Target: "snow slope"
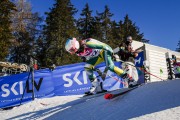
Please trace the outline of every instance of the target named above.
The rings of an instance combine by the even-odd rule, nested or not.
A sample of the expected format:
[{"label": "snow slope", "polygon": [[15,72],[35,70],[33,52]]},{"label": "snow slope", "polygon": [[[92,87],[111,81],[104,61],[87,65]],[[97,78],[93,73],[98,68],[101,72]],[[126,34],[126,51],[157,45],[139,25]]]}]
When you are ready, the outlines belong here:
[{"label": "snow slope", "polygon": [[19,107],[16,107],[10,110],[6,110],[0,111],[1,120],[6,119],[37,119],[42,120],[40,119],[53,120],[124,120],[128,119],[139,120],[180,120],[180,80],[169,80],[167,81],[159,82],[147,84],[136,89],[124,95],[111,100],[105,100],[102,96],[86,101],[79,99],[82,96],[65,96],[50,98],[43,99],[39,99],[27,104],[23,105]]}]

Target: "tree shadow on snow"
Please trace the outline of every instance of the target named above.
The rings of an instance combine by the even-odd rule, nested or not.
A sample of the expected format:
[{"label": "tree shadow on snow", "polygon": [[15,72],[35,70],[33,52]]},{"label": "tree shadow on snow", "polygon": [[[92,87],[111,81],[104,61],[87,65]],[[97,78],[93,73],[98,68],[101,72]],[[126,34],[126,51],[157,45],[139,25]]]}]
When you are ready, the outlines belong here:
[{"label": "tree shadow on snow", "polygon": [[[172,80],[167,81],[152,83],[142,86],[124,95],[111,100],[107,100],[103,99],[103,96],[97,97],[87,102],[86,102],[81,99],[76,100],[65,104],[43,110],[35,111],[36,112],[26,113],[9,119],[19,119],[21,116],[24,119],[37,119],[46,116],[46,119],[61,120],[71,120],[73,119],[80,120],[123,120],[130,119],[157,112],[158,112],[176,107],[180,106],[180,80]],[[73,106],[71,107],[67,108],[69,107],[67,106]],[[22,116],[27,116],[29,117],[24,117]]]},{"label": "tree shadow on snow", "polygon": [[[32,120],[30,119],[36,119],[41,118],[48,115],[58,112],[62,111],[71,107],[80,103],[85,102],[85,100],[83,99],[79,99],[69,102],[65,103],[65,104],[49,108],[45,109],[32,112],[25,113],[8,119],[7,120],[17,119],[20,120],[28,119]],[[46,106],[46,104],[43,105]],[[47,105],[48,107],[48,104]]]}]

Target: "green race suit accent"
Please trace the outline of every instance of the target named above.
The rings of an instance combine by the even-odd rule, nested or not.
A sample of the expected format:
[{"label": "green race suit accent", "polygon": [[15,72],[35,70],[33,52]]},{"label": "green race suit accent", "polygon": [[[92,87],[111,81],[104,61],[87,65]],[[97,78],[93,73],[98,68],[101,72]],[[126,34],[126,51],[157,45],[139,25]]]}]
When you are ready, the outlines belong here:
[{"label": "green race suit accent", "polygon": [[[93,74],[93,70],[94,66],[95,66],[104,61],[105,61],[105,58],[107,58],[107,66],[110,71],[114,72],[119,75],[121,75],[125,72],[123,70],[115,66],[112,60],[112,56],[113,52],[112,48],[106,44],[101,42],[94,39],[90,39],[92,38],[84,40],[83,40],[82,44],[84,45],[84,51],[77,54],[78,56],[85,57],[87,61],[86,60],[87,64],[85,66],[85,71],[86,71],[89,78],[89,79],[93,81],[95,79],[95,75]],[[105,51],[107,51],[107,54],[105,54]]]}]

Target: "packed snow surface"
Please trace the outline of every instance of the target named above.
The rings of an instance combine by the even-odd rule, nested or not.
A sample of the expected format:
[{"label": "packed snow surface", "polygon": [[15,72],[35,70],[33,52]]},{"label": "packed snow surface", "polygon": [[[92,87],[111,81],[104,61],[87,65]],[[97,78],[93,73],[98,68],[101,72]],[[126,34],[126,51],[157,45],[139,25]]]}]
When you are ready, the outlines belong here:
[{"label": "packed snow surface", "polygon": [[49,120],[125,120],[129,119],[136,120],[180,120],[180,80],[176,79],[177,80],[171,80],[159,82],[149,83],[138,88],[124,95],[115,98],[111,100],[105,100],[103,96],[101,96],[86,100],[81,98],[81,95],[67,96],[62,96],[50,98],[38,99],[34,101],[9,110],[1,110],[0,112],[1,120],[8,119],[14,119],[18,120],[23,119],[21,120],[30,119],[28,120],[36,119],[40,120],[44,119]]}]

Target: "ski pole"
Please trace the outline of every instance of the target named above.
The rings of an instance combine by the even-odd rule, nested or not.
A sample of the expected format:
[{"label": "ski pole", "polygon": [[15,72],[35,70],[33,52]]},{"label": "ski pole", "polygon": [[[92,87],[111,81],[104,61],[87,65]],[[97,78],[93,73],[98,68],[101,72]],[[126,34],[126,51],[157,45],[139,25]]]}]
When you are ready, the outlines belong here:
[{"label": "ski pole", "polygon": [[[108,76],[121,83],[125,85],[127,85],[127,83],[118,79],[118,78],[112,76],[108,74],[105,74]],[[99,76],[103,77],[103,73],[97,68],[93,70],[95,71],[100,75],[96,77],[100,77]]]},{"label": "ski pole", "polygon": [[125,85],[127,85],[127,83],[116,78],[108,74],[107,73],[108,76],[121,83]]},{"label": "ski pole", "polygon": [[155,77],[163,81],[165,81],[163,79],[149,72],[147,72],[144,68],[140,69],[142,70],[146,73]]}]

